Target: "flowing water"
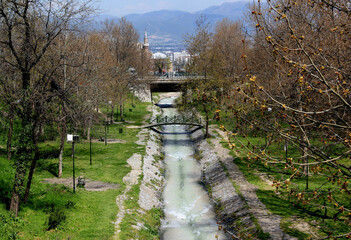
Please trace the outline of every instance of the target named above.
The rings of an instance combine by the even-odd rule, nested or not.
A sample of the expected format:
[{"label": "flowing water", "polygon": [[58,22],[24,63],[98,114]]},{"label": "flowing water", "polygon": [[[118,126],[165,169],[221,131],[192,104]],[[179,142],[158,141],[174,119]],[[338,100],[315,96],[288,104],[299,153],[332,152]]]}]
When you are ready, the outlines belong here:
[{"label": "flowing water", "polygon": [[[165,218],[162,222],[161,229],[161,239],[168,240],[177,240],[181,239],[186,240],[196,239],[200,240],[215,239],[225,239],[218,232],[218,226],[215,220],[215,214],[212,207],[206,190],[201,182],[201,165],[193,158],[194,150],[194,145],[188,134],[181,134],[186,132],[186,127],[179,125],[164,126],[163,131],[167,133],[164,137],[165,165],[165,171],[166,185],[163,193]],[[176,115],[175,109],[169,108],[164,108],[163,116],[172,116]],[[170,105],[175,98],[167,98],[160,101],[159,104]],[[215,237],[218,233],[218,238]]]}]

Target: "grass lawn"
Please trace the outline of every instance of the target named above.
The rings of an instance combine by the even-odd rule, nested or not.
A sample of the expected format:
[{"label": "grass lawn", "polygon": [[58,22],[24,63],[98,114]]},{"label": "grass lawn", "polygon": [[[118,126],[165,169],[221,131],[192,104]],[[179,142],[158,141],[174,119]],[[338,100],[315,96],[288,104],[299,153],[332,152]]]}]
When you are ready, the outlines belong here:
[{"label": "grass lawn", "polygon": [[[20,205],[19,217],[15,219],[11,218],[7,209],[10,201],[12,184],[14,177],[14,171],[13,162],[9,162],[4,154],[0,156],[0,239],[49,239],[112,239],[115,229],[114,223],[118,210],[116,203],[116,197],[124,191],[123,177],[131,170],[126,161],[134,153],[145,154],[145,147],[134,143],[137,139],[137,135],[140,129],[126,127],[132,125],[141,125],[144,118],[148,113],[146,109],[149,104],[135,101],[137,107],[133,108],[129,101],[125,106],[126,113],[124,117],[126,121],[130,121],[134,123],[122,123],[110,125],[108,129],[108,139],[114,139],[123,140],[123,143],[108,143],[106,147],[104,142],[92,142],[92,165],[90,165],[90,146],[88,141],[83,139],[80,143],[75,144],[75,165],[76,177],[83,175],[86,179],[97,180],[105,182],[119,184],[119,189],[96,192],[87,191],[79,188],[74,195],[71,187],[60,185],[43,183],[43,179],[56,177],[58,160],[56,154],[59,147],[59,141],[44,142],[40,144],[41,157],[37,164],[30,195],[28,203]],[[66,143],[63,164],[63,178],[72,177],[72,172],[71,144]],[[95,125],[92,129],[92,136],[96,138],[104,135],[105,125]],[[119,133],[122,128],[123,133]],[[51,230],[49,226],[54,226]]]},{"label": "grass lawn", "polygon": [[[266,165],[259,161],[254,162],[248,161],[245,154],[239,154],[232,150],[230,154],[234,157],[234,162],[244,174],[247,180],[258,187],[257,194],[258,198],[262,201],[271,212],[282,217],[281,227],[287,233],[300,239],[306,239],[310,236],[312,240],[316,237],[296,229],[297,221],[302,220],[308,223],[311,230],[321,236],[326,237],[330,234],[337,235],[348,233],[350,230],[350,226],[341,218],[337,220],[333,218],[338,211],[338,207],[328,203],[328,201],[318,200],[317,204],[329,206],[328,210],[323,209],[319,206],[313,205],[313,200],[310,204],[304,204],[302,201],[298,202],[289,196],[288,191],[281,190],[278,195],[274,187],[267,184],[259,175],[265,174],[271,179],[275,179],[283,182],[291,176],[291,170],[284,170],[284,164],[270,164]],[[328,189],[336,186],[328,181],[325,176],[319,175],[310,175],[308,181],[308,190],[305,190],[306,186],[306,177],[302,176],[293,179],[293,184],[292,188],[298,189],[300,191],[311,194],[306,199],[312,200],[313,196],[312,194],[313,190],[322,187],[326,193]],[[246,139],[239,136],[237,141],[232,142],[237,146],[243,145],[246,146],[248,140],[255,145],[263,145],[265,141],[264,137],[251,136]],[[285,154],[282,143],[275,143],[267,150],[278,156]],[[345,198],[345,194],[334,193],[334,197],[338,199],[340,203],[346,206],[350,205],[350,199]],[[295,157],[299,154],[298,150],[291,147],[288,152],[289,157]],[[222,145],[229,150],[228,142],[222,139]],[[226,127],[232,127],[230,121]]]}]

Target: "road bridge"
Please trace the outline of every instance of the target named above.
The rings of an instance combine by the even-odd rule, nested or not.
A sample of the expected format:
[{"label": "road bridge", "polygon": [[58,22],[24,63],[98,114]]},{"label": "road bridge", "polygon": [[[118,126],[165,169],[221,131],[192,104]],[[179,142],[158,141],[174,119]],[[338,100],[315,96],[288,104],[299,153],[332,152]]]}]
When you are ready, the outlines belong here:
[{"label": "road bridge", "polygon": [[152,93],[155,92],[181,92],[182,85],[183,85],[191,80],[195,80],[198,79],[200,80],[204,78],[203,77],[195,76],[176,76],[171,75],[167,76],[149,76],[146,81],[148,86],[148,90],[150,91],[150,96],[152,100]]},{"label": "road bridge", "polygon": [[188,76],[150,76],[148,79],[149,86],[151,93],[154,92],[178,92],[181,90],[181,86],[185,83],[190,79],[192,79]]},{"label": "road bridge", "polygon": [[153,75],[155,76],[149,76],[142,78],[136,79],[139,83],[137,88],[134,89],[135,93],[139,96],[142,101],[152,101],[152,92],[181,92],[181,87],[188,82],[195,80],[204,80],[205,78],[201,76],[188,76],[190,75],[182,76],[176,76],[172,75],[166,76],[159,76]]}]

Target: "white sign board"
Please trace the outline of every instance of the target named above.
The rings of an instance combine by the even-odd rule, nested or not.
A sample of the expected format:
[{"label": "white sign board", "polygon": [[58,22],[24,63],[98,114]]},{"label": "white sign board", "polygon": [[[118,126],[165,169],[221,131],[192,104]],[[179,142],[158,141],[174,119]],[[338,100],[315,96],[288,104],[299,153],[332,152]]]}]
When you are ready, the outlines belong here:
[{"label": "white sign board", "polygon": [[73,142],[73,135],[71,134],[67,134],[67,142]]}]

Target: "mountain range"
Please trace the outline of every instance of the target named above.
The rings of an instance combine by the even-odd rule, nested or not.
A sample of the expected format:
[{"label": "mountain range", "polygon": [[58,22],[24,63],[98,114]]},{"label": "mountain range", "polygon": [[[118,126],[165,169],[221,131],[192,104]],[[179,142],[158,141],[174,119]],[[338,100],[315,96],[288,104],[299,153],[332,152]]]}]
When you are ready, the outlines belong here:
[{"label": "mountain range", "polygon": [[[228,18],[234,20],[240,19],[243,15],[247,7],[247,1],[240,1],[236,2],[227,2],[217,6],[212,6],[206,9],[193,13],[174,10],[167,10],[155,11],[142,14],[129,14],[124,17],[133,24],[140,36],[140,41],[142,41],[144,36],[144,32],[147,31],[149,39],[150,47],[151,51],[178,51],[184,49],[184,34],[193,34],[196,27],[196,21],[201,15],[205,15],[209,23],[213,26],[219,21],[224,18]],[[116,21],[120,18],[104,15],[98,17],[98,22],[104,19],[108,19]]]}]

